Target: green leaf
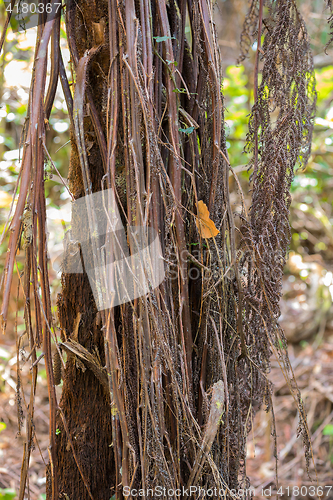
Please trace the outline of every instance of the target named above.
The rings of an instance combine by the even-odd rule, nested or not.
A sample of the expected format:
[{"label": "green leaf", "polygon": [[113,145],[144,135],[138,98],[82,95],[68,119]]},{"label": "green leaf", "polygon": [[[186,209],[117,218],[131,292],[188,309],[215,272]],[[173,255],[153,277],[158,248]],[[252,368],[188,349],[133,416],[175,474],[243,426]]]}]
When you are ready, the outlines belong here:
[{"label": "green leaf", "polygon": [[323,430],[323,435],[326,436],[333,436],[333,424],[329,424],[325,426]]},{"label": "green leaf", "polygon": [[62,434],[61,433],[61,431],[58,427],[56,430],[56,435]]},{"label": "green leaf", "polygon": [[168,60],[166,59],[167,64],[174,64],[177,68],[178,64],[176,61]]},{"label": "green leaf", "polygon": [[6,429],[7,426],[6,425],[4,422],[0,422],[0,432],[1,432]]},{"label": "green leaf", "polygon": [[40,369],[38,373],[39,376],[44,380],[48,379],[47,378],[47,376],[46,369]]},{"label": "green leaf", "polygon": [[175,37],[161,36],[163,37],[159,36],[155,36],[157,37],[153,37],[156,41],[157,43],[166,41],[171,39],[175,39]]},{"label": "green leaf", "polygon": [[6,488],[4,489],[0,488],[0,499],[3,500],[11,500],[15,498],[16,496],[16,491],[12,489]]},{"label": "green leaf", "polygon": [[189,135],[194,131],[195,127],[193,126],[190,127],[185,129],[184,128],[180,128],[178,129],[179,131],[184,133],[188,135]]}]

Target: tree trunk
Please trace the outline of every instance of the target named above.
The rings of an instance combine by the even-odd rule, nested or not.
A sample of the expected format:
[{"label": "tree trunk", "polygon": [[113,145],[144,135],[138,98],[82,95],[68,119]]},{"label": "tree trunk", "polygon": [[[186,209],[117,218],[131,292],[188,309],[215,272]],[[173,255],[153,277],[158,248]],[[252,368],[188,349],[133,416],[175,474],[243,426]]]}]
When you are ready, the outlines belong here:
[{"label": "tree trunk", "polygon": [[[111,412],[110,394],[106,392],[99,380],[91,369],[78,360],[74,353],[68,353],[60,406],[61,410],[57,417],[57,426],[59,430],[56,439],[56,446],[59,498],[97,498],[108,500],[114,494],[116,483],[114,452],[112,445]],[[97,310],[87,274],[62,274],[62,292],[58,299],[58,311],[63,342],[69,339],[77,342],[94,355],[97,351],[103,366],[105,365],[104,339],[101,317]],[[107,2],[80,1],[77,7],[68,1],[66,20],[68,38],[70,42],[71,58],[75,68],[86,51],[105,40],[97,38],[104,35],[106,23]],[[105,45],[92,62],[87,78],[90,94],[103,128],[103,133],[106,134],[105,122],[106,118],[105,107],[107,100],[107,86],[106,82],[109,69],[109,53]],[[104,174],[102,158],[99,149],[89,104],[84,106],[84,130],[86,143],[89,147],[89,168],[93,192],[100,191],[102,178]],[[85,195],[85,191],[77,146],[73,137],[69,171],[69,186],[76,199]],[[68,427],[67,431],[64,427],[63,416]]]}]

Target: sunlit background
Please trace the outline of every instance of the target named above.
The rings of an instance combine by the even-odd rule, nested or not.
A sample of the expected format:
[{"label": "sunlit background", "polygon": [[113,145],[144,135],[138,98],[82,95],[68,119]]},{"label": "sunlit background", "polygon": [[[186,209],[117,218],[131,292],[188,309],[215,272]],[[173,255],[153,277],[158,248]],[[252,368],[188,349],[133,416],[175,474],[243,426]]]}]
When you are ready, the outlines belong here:
[{"label": "sunlit background", "polygon": [[[324,1],[299,2],[311,37],[317,84],[318,98],[312,152],[306,171],[296,171],[292,187],[292,202],[290,213],[292,236],[283,284],[280,320],[289,343],[290,358],[307,409],[309,426],[313,435],[313,448],[318,471],[319,485],[332,484],[333,446],[333,183],[333,51],[323,52],[328,39],[327,12],[323,10]],[[32,69],[32,59],[36,36],[36,28],[30,28],[24,34],[9,30],[0,64],[0,233],[4,232],[18,178],[22,148],[22,136],[27,110]],[[249,173],[247,169],[248,157],[243,152],[246,139],[248,118],[253,100],[253,73],[254,47],[244,65],[236,66],[239,53],[239,39],[248,4],[246,0],[220,1],[215,4],[215,18],[224,76],[223,86],[227,143],[231,164],[239,178],[249,207],[250,195]],[[15,329],[22,337],[18,355],[25,359],[25,344],[22,300],[17,307],[16,294],[24,255],[22,249],[18,256],[6,336],[0,338],[0,399],[3,410],[0,415],[0,499],[14,499],[18,491],[22,450],[20,437],[15,438],[17,431],[17,421],[15,397],[17,380],[16,367],[17,353],[15,343]],[[55,264],[62,251],[62,238],[70,223],[70,197],[65,187],[68,170],[70,149],[69,122],[64,97],[59,84],[49,124],[47,138],[47,145],[56,169],[49,162],[45,162],[45,183],[47,206],[50,273],[54,315],[56,319],[56,297],[60,290],[60,274]],[[278,361],[273,359],[271,379],[275,385],[275,416],[277,421],[281,484],[311,485],[305,470],[302,443],[297,437],[298,419],[292,397],[278,368]],[[259,488],[266,487],[274,477],[275,462],[270,433],[270,416],[261,411],[253,424],[253,433],[248,439],[248,474],[254,487]],[[42,360],[40,364],[36,421],[39,443],[42,450],[47,448],[48,409],[45,373]],[[40,454],[37,448],[33,454],[30,475],[31,499],[38,500],[45,498],[45,468],[43,462],[48,460],[47,453]],[[61,38],[62,52],[70,83],[72,78],[65,32],[62,25]],[[230,176],[230,189],[235,214],[240,204],[236,183]],[[3,269],[6,246],[4,242],[0,246],[0,274]],[[4,3],[0,7],[0,32],[4,23]],[[27,363],[21,375],[28,376],[29,371]]]}]

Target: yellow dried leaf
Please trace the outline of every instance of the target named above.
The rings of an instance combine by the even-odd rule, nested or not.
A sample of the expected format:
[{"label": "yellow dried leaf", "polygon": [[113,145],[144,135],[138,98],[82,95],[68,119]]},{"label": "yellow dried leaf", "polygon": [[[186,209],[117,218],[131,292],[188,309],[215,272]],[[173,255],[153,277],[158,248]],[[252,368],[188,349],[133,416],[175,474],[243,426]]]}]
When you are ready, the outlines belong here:
[{"label": "yellow dried leaf", "polygon": [[210,213],[209,212],[206,204],[201,200],[197,204],[198,213],[198,217],[196,220],[196,224],[200,233],[201,237],[208,239],[216,236],[219,232],[216,227],[214,222],[209,217]]}]

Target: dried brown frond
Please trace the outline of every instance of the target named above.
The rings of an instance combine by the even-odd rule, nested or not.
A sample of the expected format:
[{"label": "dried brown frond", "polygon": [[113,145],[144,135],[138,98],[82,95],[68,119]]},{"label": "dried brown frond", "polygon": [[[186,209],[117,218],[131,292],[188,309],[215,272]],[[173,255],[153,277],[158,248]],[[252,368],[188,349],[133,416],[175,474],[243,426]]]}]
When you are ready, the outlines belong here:
[{"label": "dried brown frond", "polygon": [[244,21],[243,28],[241,33],[240,44],[240,55],[237,61],[237,65],[241,63],[245,60],[248,55],[250,48],[254,42],[257,29],[259,14],[259,4],[258,0],[252,0],[247,14]]},{"label": "dried brown frond", "polygon": [[[309,40],[304,22],[292,0],[272,2],[270,13],[270,27],[266,30],[261,55],[257,51],[257,56],[261,63],[261,80],[255,94],[256,98],[249,121],[246,151],[253,154],[251,160],[253,191],[249,222],[245,221],[242,228],[244,253],[241,263],[245,279],[244,293],[245,305],[245,327],[248,340],[253,339],[255,343],[251,349],[251,358],[264,374],[269,371],[269,359],[272,352],[277,354],[288,379],[300,412],[300,422],[308,461],[311,445],[304,410],[288,359],[284,335],[277,323],[280,312],[279,303],[281,292],[283,268],[290,239],[289,208],[291,199],[290,188],[295,169],[299,167],[305,168],[311,149],[311,143],[316,97],[313,66]],[[267,383],[258,371],[255,394],[259,395]]]},{"label": "dried brown frond", "polygon": [[[330,32],[329,35],[329,39],[326,45],[325,46],[325,51],[326,53],[329,46],[330,46],[333,40],[333,14],[332,14],[328,17],[327,22],[329,24],[329,28]],[[332,0],[325,0],[325,2],[327,6],[331,11],[332,13]]]}]

